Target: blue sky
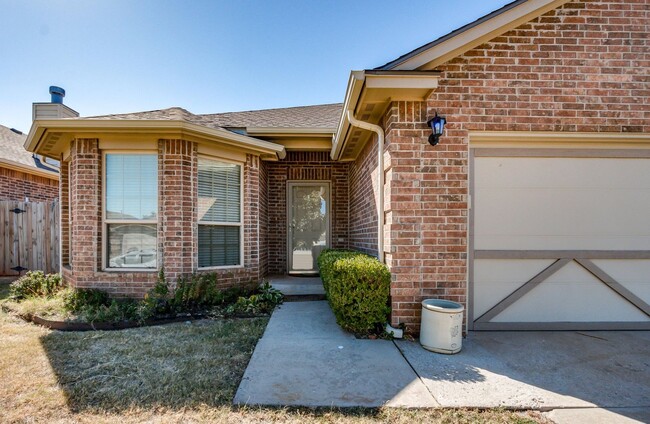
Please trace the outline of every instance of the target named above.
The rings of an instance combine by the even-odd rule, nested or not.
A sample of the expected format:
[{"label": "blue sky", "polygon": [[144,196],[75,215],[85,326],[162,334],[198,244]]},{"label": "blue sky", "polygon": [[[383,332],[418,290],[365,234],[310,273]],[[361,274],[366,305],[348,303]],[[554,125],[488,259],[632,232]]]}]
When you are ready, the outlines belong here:
[{"label": "blue sky", "polygon": [[49,101],[48,86],[59,85],[66,89],[65,103],[85,116],[139,111],[181,106],[194,113],[209,113],[340,102],[343,98],[350,70],[374,68],[506,4],[510,0],[464,0],[455,2],[435,0],[386,1],[382,0],[282,1],[115,0],[107,1],[81,0],[0,0],[0,44],[2,96],[0,102],[0,124],[27,132],[31,124],[31,102]]}]

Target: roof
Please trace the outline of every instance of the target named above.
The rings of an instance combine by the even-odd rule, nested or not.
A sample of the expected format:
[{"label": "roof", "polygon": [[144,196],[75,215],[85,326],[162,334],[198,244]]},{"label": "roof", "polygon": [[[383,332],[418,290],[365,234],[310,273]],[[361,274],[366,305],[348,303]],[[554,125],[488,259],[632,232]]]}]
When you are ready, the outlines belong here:
[{"label": "roof", "polygon": [[48,166],[44,164],[30,152],[27,151],[24,147],[27,135],[21,133],[7,127],[0,125],[0,162],[13,164],[23,169],[27,170],[31,168],[35,171],[42,170],[56,172],[55,168]]},{"label": "roof", "polygon": [[210,114],[194,114],[180,107],[141,112],[80,118],[80,119],[113,120],[181,120],[211,128],[249,128],[254,127],[277,128],[336,128],[341,114],[342,103],[259,110]]}]

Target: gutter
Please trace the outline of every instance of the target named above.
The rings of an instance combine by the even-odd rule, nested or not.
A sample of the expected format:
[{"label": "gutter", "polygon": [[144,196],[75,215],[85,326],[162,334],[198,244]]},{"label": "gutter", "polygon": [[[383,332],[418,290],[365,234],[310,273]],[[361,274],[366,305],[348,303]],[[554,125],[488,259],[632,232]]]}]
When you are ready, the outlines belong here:
[{"label": "gutter", "polygon": [[53,170],[48,170],[34,167],[17,162],[2,158],[0,158],[0,166],[4,167],[21,172],[30,174],[46,178],[58,180],[59,178],[59,173]]},{"label": "gutter", "polygon": [[80,119],[71,119],[37,120],[33,121],[32,126],[24,144],[26,150],[38,153],[46,131],[54,131],[80,133],[97,132],[132,133],[179,133],[215,140],[235,147],[246,148],[251,150],[269,154],[274,154],[280,159],[285,158],[286,152],[283,146],[249,136],[237,134],[221,128],[211,128],[182,120],[130,120]]},{"label": "gutter", "polygon": [[383,232],[384,222],[384,163],[383,159],[384,147],[384,131],[381,126],[362,121],[355,118],[353,113],[351,110],[347,110],[345,116],[352,126],[368,130],[377,133],[377,144],[378,156],[377,160],[378,166],[378,187],[377,191],[378,203],[377,207],[378,217],[377,240],[378,238],[378,258],[380,262],[384,263],[384,236]]}]

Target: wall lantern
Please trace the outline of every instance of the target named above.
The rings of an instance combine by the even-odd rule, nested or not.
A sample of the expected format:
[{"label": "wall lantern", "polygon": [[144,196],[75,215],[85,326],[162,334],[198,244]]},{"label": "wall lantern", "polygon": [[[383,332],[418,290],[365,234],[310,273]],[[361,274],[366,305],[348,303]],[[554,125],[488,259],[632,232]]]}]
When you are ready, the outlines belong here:
[{"label": "wall lantern", "polygon": [[438,116],[437,111],[434,117],[427,121],[427,125],[432,128],[432,134],[429,136],[428,141],[433,146],[438,145],[440,136],[444,133],[444,127],[446,123],[446,118]]}]

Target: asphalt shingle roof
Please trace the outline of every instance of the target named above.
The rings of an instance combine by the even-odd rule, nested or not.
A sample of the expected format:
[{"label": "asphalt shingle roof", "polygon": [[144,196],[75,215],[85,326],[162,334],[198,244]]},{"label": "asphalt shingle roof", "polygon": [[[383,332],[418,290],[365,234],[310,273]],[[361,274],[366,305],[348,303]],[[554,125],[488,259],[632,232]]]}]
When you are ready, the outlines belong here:
[{"label": "asphalt shingle roof", "polygon": [[329,104],[284,108],[210,114],[200,114],[196,115],[180,107],[174,107],[166,109],[132,113],[87,117],[80,119],[134,120],[146,119],[161,120],[181,120],[212,128],[238,128],[259,127],[282,128],[336,128],[341,114],[342,104]]},{"label": "asphalt shingle roof", "polygon": [[31,153],[24,148],[24,143],[27,138],[25,134],[19,134],[4,126],[0,125],[0,158],[12,161],[13,162],[37,168],[34,158]]}]

